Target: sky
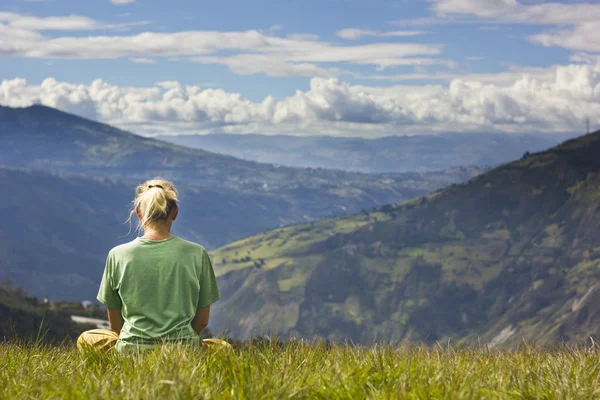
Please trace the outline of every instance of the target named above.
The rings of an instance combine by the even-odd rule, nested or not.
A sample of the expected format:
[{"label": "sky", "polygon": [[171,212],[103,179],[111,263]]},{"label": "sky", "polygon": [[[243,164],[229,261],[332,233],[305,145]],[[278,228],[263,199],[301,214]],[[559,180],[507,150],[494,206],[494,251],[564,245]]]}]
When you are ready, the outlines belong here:
[{"label": "sky", "polygon": [[593,128],[600,128],[600,0],[541,1],[535,0],[315,0],[2,0],[0,7],[0,105],[15,107],[42,104],[126,129],[145,136],[169,134],[244,133],[376,137],[451,132],[584,133],[587,118]]}]

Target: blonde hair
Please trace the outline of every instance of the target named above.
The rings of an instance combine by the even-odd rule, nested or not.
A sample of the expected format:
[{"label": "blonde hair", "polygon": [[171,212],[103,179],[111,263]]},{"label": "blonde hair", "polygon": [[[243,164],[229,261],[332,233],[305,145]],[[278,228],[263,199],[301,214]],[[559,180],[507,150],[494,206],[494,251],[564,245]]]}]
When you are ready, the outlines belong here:
[{"label": "blonde hair", "polygon": [[136,230],[141,231],[145,227],[154,223],[165,221],[172,211],[178,207],[178,192],[172,183],[160,177],[156,177],[137,186],[136,191],[136,197],[133,203],[133,208],[130,213],[129,218],[130,222],[138,207],[142,216]]}]

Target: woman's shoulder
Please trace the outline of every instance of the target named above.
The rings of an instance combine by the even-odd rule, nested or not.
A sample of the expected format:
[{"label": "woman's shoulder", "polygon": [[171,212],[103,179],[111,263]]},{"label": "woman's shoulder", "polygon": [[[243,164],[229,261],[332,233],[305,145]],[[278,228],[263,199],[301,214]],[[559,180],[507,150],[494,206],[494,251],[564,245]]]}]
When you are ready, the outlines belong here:
[{"label": "woman's shoulder", "polygon": [[135,239],[125,243],[120,244],[115,246],[109,250],[109,255],[117,256],[130,251],[138,247],[139,245],[139,238]]},{"label": "woman's shoulder", "polygon": [[204,253],[207,252],[206,250],[201,244],[187,240],[177,237],[177,241],[179,245],[183,247],[187,250],[191,251]]}]

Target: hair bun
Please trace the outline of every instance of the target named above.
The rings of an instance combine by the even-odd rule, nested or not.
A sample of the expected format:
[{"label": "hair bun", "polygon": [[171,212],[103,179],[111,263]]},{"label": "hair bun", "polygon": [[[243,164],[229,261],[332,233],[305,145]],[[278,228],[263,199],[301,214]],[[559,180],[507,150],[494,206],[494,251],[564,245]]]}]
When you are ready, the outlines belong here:
[{"label": "hair bun", "polygon": [[[171,214],[178,206],[178,193],[173,184],[167,180],[160,177],[156,177],[142,183],[136,187],[136,197],[133,203],[133,208],[130,213],[130,217],[138,212],[139,218],[138,230],[142,229],[148,225],[166,221]],[[162,190],[149,190],[153,188],[159,188]]]}]

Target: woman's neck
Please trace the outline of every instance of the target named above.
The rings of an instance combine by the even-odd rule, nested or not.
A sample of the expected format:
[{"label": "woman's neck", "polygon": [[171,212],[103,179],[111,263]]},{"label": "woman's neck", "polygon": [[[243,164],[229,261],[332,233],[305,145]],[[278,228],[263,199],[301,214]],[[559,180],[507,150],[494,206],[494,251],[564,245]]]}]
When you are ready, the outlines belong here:
[{"label": "woman's neck", "polygon": [[144,229],[144,233],[143,237],[150,240],[161,240],[166,239],[172,236],[174,236],[170,233],[170,229],[164,228],[153,227],[149,227]]}]

